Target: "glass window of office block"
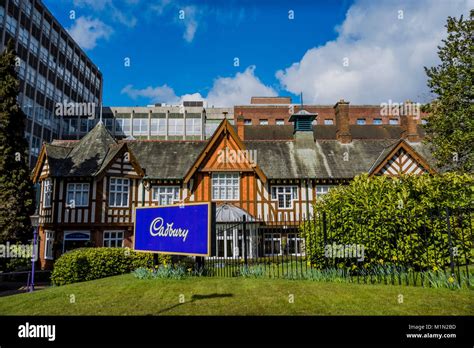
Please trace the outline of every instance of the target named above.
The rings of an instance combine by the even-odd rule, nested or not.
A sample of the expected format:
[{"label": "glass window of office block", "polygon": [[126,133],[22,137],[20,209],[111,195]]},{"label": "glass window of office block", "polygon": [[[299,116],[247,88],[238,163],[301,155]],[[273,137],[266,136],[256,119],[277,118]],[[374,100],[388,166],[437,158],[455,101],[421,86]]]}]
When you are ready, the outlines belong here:
[{"label": "glass window of office block", "polygon": [[70,60],[72,60],[73,50],[70,46],[67,46],[66,53],[66,57]]},{"label": "glass window of office block", "polygon": [[151,121],[151,135],[165,135],[166,133],[166,119],[162,118],[152,118]]},{"label": "glass window of office block", "polygon": [[23,0],[22,5],[21,7],[24,13],[29,16],[31,15],[32,5],[30,1],[31,0]]},{"label": "glass window of office block", "polygon": [[40,47],[40,58],[47,66],[48,62],[48,58],[49,54],[47,49],[45,47],[41,46]]},{"label": "glass window of office block", "polygon": [[111,132],[113,132],[113,121],[115,121],[111,118],[107,118],[103,120],[105,121],[104,122],[107,129]]},{"label": "glass window of office block", "polygon": [[72,87],[75,91],[77,87],[78,79],[73,75],[71,75],[71,89]]},{"label": "glass window of office block", "polygon": [[70,71],[66,68],[65,71],[64,78],[64,82],[68,85],[70,85],[71,76],[72,76]]},{"label": "glass window of office block", "polygon": [[148,119],[146,118],[134,118],[133,121],[133,134],[136,135],[148,135]]},{"label": "glass window of office block", "polygon": [[128,118],[116,118],[115,121],[115,129],[116,133],[120,134],[131,135],[130,128],[130,119]]},{"label": "glass window of office block", "polygon": [[0,26],[4,25],[3,24],[3,22],[5,14],[5,8],[1,6],[0,7]]},{"label": "glass window of office block", "polygon": [[85,68],[85,64],[84,61],[81,60],[79,63],[79,67],[80,71],[81,71],[83,72]]},{"label": "glass window of office block", "polygon": [[[26,49],[28,46],[29,34],[27,30],[22,27],[20,27],[19,30],[19,37],[18,35],[19,40],[23,45]],[[1,18],[0,20],[1,22]]]},{"label": "glass window of office block", "polygon": [[32,35],[30,38],[30,48],[29,50],[36,56],[39,49],[39,44],[38,40],[36,40]]},{"label": "glass window of office block", "polygon": [[31,154],[35,156],[38,156],[40,150],[41,144],[41,140],[39,137],[33,136],[32,141]]},{"label": "glass window of office block", "polygon": [[66,51],[66,43],[64,39],[62,38],[60,38],[59,43],[59,47],[60,51],[64,54]]},{"label": "glass window of office block", "polygon": [[43,122],[45,127],[51,128],[52,122],[52,118],[53,116],[51,111],[45,109],[44,112],[44,122]]},{"label": "glass window of office block", "polygon": [[50,36],[51,41],[56,47],[58,44],[59,34],[56,30],[52,29]]},{"label": "glass window of office block", "polygon": [[43,22],[42,29],[45,36],[49,36],[49,33],[51,29],[51,25],[45,20]]},{"label": "glass window of office block", "polygon": [[186,134],[189,135],[194,136],[192,135],[197,136],[201,135],[202,123],[200,118],[189,118],[187,119],[186,120]]},{"label": "glass window of office block", "polygon": [[168,134],[172,136],[177,135],[183,135],[184,129],[184,119],[182,118],[171,118],[167,121],[169,121],[169,130]]},{"label": "glass window of office block", "polygon": [[88,129],[86,128],[88,128],[88,124],[87,119],[81,118],[80,121],[80,132],[83,133],[87,133]]},{"label": "glass window of office block", "polygon": [[32,67],[28,66],[26,74],[27,80],[33,87],[35,84],[36,73],[34,69]]},{"label": "glass window of office block", "polygon": [[42,17],[39,11],[35,8],[33,10],[33,21],[36,25],[39,28],[41,24],[41,17]]},{"label": "glass window of office block", "polygon": [[19,76],[23,79],[25,78],[26,70],[26,66],[27,66],[26,62],[21,59],[20,59]]},{"label": "glass window of office block", "polygon": [[7,31],[8,31],[14,36],[16,32],[17,25],[17,21],[12,17],[8,15],[7,14],[6,27]]},{"label": "glass window of office block", "polygon": [[40,91],[44,92],[46,87],[46,78],[40,74],[38,74],[37,82],[37,86]]},{"label": "glass window of office block", "polygon": [[77,68],[79,65],[79,56],[75,53],[74,54],[73,59],[73,63]]},{"label": "glass window of office block", "polygon": [[52,100],[54,97],[54,85],[48,81],[47,80],[46,88],[46,92],[47,96],[51,98]]}]

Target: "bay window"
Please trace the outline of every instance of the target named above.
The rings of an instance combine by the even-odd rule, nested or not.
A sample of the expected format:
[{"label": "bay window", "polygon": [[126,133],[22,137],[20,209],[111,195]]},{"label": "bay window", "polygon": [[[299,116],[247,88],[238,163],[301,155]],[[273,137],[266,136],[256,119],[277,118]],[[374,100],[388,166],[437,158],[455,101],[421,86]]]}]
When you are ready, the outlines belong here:
[{"label": "bay window", "polygon": [[68,183],[67,186],[67,205],[72,208],[79,207],[87,207],[89,203],[89,183]]}]

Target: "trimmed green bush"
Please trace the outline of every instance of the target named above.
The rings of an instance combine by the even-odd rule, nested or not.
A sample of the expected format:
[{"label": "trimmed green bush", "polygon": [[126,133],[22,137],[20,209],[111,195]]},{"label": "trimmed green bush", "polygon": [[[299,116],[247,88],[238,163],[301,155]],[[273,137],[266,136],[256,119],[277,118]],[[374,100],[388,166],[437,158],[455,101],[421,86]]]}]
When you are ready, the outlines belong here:
[{"label": "trimmed green bush", "polygon": [[102,247],[100,248],[84,248],[78,249],[65,253],[55,262],[54,269],[51,276],[52,283],[55,285],[63,285],[72,283],[97,279],[120,274],[129,273],[138,268],[143,267],[152,267],[153,263],[153,255],[150,253],[139,253],[127,248],[112,248]]},{"label": "trimmed green bush", "polygon": [[[347,186],[341,186],[332,190],[314,205],[316,216],[315,221],[308,221],[300,226],[301,235],[305,240],[305,249],[309,264],[319,268],[332,266],[350,269],[371,269],[383,264],[408,265],[412,266],[417,270],[442,269],[450,263],[450,250],[448,237],[446,213],[449,209],[452,246],[457,249],[456,263],[464,264],[473,262],[473,242],[472,229],[474,214],[463,213],[462,209],[472,209],[474,194],[474,176],[466,174],[447,173],[440,175],[402,176],[395,179],[384,176],[370,177],[366,174],[358,176]],[[365,250],[362,263],[354,258],[346,258],[328,259],[325,247],[334,243],[338,245],[363,245]],[[326,226],[321,222],[325,216]]]}]

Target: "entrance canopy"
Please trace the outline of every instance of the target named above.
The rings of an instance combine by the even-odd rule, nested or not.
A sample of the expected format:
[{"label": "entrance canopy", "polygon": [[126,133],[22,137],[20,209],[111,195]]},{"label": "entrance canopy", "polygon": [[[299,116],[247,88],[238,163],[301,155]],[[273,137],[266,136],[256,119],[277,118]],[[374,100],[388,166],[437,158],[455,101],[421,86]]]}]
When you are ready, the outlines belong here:
[{"label": "entrance canopy", "polygon": [[242,221],[245,215],[246,221],[255,221],[254,217],[244,210],[231,204],[224,203],[222,204],[217,204],[216,209],[216,222],[219,223],[225,222]]}]

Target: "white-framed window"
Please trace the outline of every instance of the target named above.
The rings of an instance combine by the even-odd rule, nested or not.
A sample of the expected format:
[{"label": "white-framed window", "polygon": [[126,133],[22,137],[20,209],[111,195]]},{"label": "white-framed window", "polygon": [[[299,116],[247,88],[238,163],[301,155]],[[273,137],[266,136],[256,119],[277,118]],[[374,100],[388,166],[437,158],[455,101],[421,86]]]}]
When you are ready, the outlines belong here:
[{"label": "white-framed window", "polygon": [[259,121],[260,125],[268,125],[268,119],[260,119]]},{"label": "white-framed window", "polygon": [[89,183],[67,183],[67,203],[68,207],[72,208],[79,207],[85,207],[89,205]]},{"label": "white-framed window", "polygon": [[320,185],[316,186],[316,197],[317,199],[326,194],[327,194],[332,187],[331,185]]},{"label": "white-framed window", "polygon": [[357,125],[365,125],[366,123],[366,119],[364,118],[358,118],[357,121]]},{"label": "white-framed window", "polygon": [[284,125],[285,123],[284,124],[284,119],[276,119],[276,125]]},{"label": "white-framed window", "polygon": [[239,173],[212,173],[212,200],[238,200],[240,196],[239,191],[240,193]]},{"label": "white-framed window", "polygon": [[333,125],[334,123],[333,119],[325,119],[324,121],[324,125]]},{"label": "white-framed window", "polygon": [[244,125],[252,125],[252,120],[250,119],[244,119]]},{"label": "white-framed window", "polygon": [[389,121],[389,125],[398,125],[398,119],[396,118],[391,118]]},{"label": "white-framed window", "polygon": [[43,205],[46,209],[47,208],[51,207],[52,195],[53,187],[51,179],[47,179],[43,181]]},{"label": "white-framed window", "polygon": [[292,201],[298,199],[298,186],[271,186],[271,192],[272,200],[278,200],[278,208],[283,209],[288,209],[292,208]]},{"label": "white-framed window", "polygon": [[45,259],[52,260],[53,258],[53,251],[54,235],[54,231],[46,230],[45,233],[45,244],[44,255]]},{"label": "white-framed window", "polygon": [[153,187],[152,196],[152,200],[159,203],[159,205],[170,205],[178,201],[179,201],[179,186],[155,186]]},{"label": "white-framed window", "polygon": [[111,177],[109,185],[109,206],[114,207],[129,207],[129,178],[117,178]]},{"label": "white-framed window", "polygon": [[265,256],[274,255],[280,255],[282,254],[281,245],[281,234],[279,233],[265,233],[264,236],[264,254]]},{"label": "white-framed window", "polygon": [[373,123],[375,125],[381,125],[382,123],[382,119],[380,118],[374,118]]},{"label": "white-framed window", "polygon": [[106,247],[123,247],[124,233],[123,231],[104,231],[103,242],[103,246]]},{"label": "white-framed window", "polygon": [[302,253],[302,247],[303,239],[299,237],[299,235],[295,233],[289,233],[287,236],[287,245],[288,253],[291,255],[301,255]]}]

